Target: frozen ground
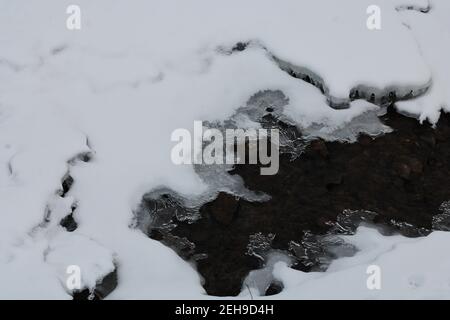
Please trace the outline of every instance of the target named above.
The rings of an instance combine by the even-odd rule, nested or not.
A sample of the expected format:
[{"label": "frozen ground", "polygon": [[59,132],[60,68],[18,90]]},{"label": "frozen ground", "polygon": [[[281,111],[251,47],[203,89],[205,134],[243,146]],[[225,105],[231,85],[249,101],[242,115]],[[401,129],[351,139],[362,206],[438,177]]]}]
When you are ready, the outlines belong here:
[{"label": "frozen ground", "polygon": [[[82,269],[83,285],[92,288],[96,281],[117,268],[118,286],[110,298],[206,298],[197,272],[168,248],[130,227],[134,210],[143,194],[159,186],[166,186],[183,194],[199,194],[207,188],[190,166],[174,166],[170,160],[170,133],[177,128],[191,129],[194,120],[218,120],[227,118],[259,90],[281,90],[290,98],[286,111],[303,128],[319,124],[325,128],[338,128],[363,112],[378,107],[367,102],[357,101],[342,111],[329,107],[348,103],[350,93],[357,87],[383,94],[393,91],[399,93],[428,91],[418,99],[398,104],[402,111],[435,122],[441,108],[450,109],[448,92],[450,68],[448,34],[450,5],[447,0],[435,0],[430,5],[427,1],[413,0],[279,1],[259,0],[237,1],[182,0],[122,1],[77,1],[82,13],[82,30],[66,30],[66,11],[69,1],[49,0],[30,2],[22,0],[0,0],[0,277],[0,298],[72,298],[65,286],[65,265],[79,265]],[[405,297],[448,297],[447,290],[437,291],[436,276],[448,282],[445,270],[450,258],[444,249],[449,234],[439,233],[414,242],[397,237],[385,239],[363,229],[353,240],[361,245],[363,258],[377,251],[378,263],[394,264],[396,259],[412,270],[405,272],[425,285],[410,286],[402,282],[376,296],[365,291],[360,297],[398,296],[405,293]],[[313,281],[304,281],[305,275],[280,266],[276,270],[288,289],[284,294],[291,297],[320,296],[322,286],[335,283],[335,275],[361,271],[368,260],[355,258],[348,263],[337,260],[335,269]],[[382,9],[382,30],[369,31],[366,26],[366,7],[377,3]],[[324,94],[318,88],[289,75],[287,69],[312,76],[323,88]],[[59,225],[59,220],[72,213],[79,227],[71,234]],[[342,292],[342,286],[331,286],[326,297],[349,296],[362,291]],[[62,181],[69,172],[75,181],[70,190],[62,191]],[[405,263],[421,254],[434,265]],[[246,51],[229,53],[239,42],[250,42]],[[365,285],[357,278],[346,281],[345,289]],[[377,249],[365,249],[368,241],[378,239]]]}]

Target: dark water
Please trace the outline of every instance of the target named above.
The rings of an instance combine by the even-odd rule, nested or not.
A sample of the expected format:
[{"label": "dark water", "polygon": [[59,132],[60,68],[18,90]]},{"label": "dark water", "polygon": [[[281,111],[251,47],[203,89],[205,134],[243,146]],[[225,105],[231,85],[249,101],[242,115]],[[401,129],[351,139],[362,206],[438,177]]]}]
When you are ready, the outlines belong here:
[{"label": "dark water", "polygon": [[[433,217],[441,214],[440,206],[450,198],[450,115],[443,115],[435,128],[399,114],[391,108],[382,118],[383,122],[393,128],[393,132],[374,138],[362,134],[356,143],[325,142],[319,139],[308,143],[302,154],[294,159],[290,153],[281,154],[279,174],[272,176],[261,176],[258,165],[237,165],[230,174],[242,176],[247,188],[254,191],[261,191],[271,196],[271,200],[261,203],[253,202],[225,193],[219,193],[215,199],[199,208],[200,219],[196,221],[179,221],[176,217],[176,210],[182,210],[183,204],[176,201],[167,201],[172,195],[164,195],[165,199],[143,202],[149,213],[157,215],[152,209],[159,202],[165,206],[164,213],[171,221],[171,228],[150,227],[145,231],[152,237],[175,249],[183,258],[195,262],[198,271],[204,279],[204,287],[208,294],[220,296],[236,295],[240,293],[244,279],[251,270],[261,268],[264,264],[264,253],[258,254],[252,251],[251,240],[260,235],[261,243],[271,248],[262,248],[261,252],[277,249],[293,258],[295,268],[306,271],[324,269],[327,259],[333,259],[333,253],[326,248],[320,235],[335,233],[352,233],[361,220],[370,221],[375,224],[387,226],[391,232],[398,232],[410,237],[424,236],[432,231]],[[273,294],[282,289],[275,283],[269,287],[267,294]]]}]

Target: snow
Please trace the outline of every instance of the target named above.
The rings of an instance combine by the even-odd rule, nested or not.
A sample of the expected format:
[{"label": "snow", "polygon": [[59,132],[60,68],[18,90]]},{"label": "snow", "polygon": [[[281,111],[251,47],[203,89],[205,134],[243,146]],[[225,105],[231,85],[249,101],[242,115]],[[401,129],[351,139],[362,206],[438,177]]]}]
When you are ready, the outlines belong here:
[{"label": "snow", "polygon": [[[37,2],[2,0],[0,4],[0,241],[0,298],[70,298],[65,286],[64,264],[81,265],[83,272],[83,285],[89,288],[117,266],[119,284],[109,298],[205,298],[197,272],[169,249],[130,227],[134,211],[144,193],[163,185],[185,195],[198,195],[208,188],[190,166],[175,166],[170,162],[171,132],[177,128],[192,129],[194,120],[224,120],[259,90],[282,90],[290,101],[284,112],[303,128],[320,125],[324,134],[342,128],[357,116],[379,109],[366,101],[354,101],[348,109],[336,110],[329,107],[327,97],[313,86],[290,76],[277,65],[272,56],[298,67],[306,68],[324,80],[330,97],[347,99],[351,90],[359,85],[378,88],[425,88],[433,79],[433,86],[427,95],[414,101],[400,104],[401,110],[436,120],[439,107],[448,101],[446,86],[449,82],[447,46],[429,33],[450,32],[445,15],[449,7],[445,1],[438,1],[430,16],[413,11],[399,12],[395,9],[406,4],[425,8],[429,2],[417,0],[347,0],[345,4],[331,0],[311,1],[283,0],[211,1],[207,0],[97,1],[77,0],[82,12],[82,30],[70,31],[66,29],[66,8],[71,2],[64,0],[45,0]],[[370,31],[366,28],[366,7],[377,3],[382,9],[382,30]],[[75,213],[78,229],[70,234],[58,226],[60,219],[70,213],[73,203],[77,206]],[[74,185],[63,199],[58,194],[62,179],[68,171],[74,179]],[[243,52],[227,54],[217,48],[231,48],[240,41],[251,41],[253,45]],[[91,152],[93,161],[69,163],[77,154]],[[403,25],[403,19],[411,20],[411,31]],[[50,222],[43,221],[50,208]]]},{"label": "snow", "polygon": [[[305,273],[291,269],[283,262],[278,263],[274,269],[274,276],[284,284],[285,290],[275,297],[278,299],[419,299],[450,299],[450,277],[448,273],[450,266],[450,258],[446,253],[450,234],[443,232],[435,232],[427,237],[418,239],[406,238],[398,235],[389,237],[383,236],[375,229],[367,227],[360,227],[354,236],[342,236],[346,241],[356,246],[360,250],[354,257],[341,258],[334,261],[325,273]],[[379,266],[381,283],[380,290],[370,290],[367,286],[367,281],[370,276],[367,272],[370,266]]]},{"label": "snow", "polygon": [[[432,9],[429,13],[424,15],[414,11],[408,12],[403,14],[405,20],[418,42],[420,51],[428,65],[431,71],[433,80],[433,85],[427,94],[415,100],[402,102],[398,104],[398,109],[403,112],[409,113],[418,116],[421,121],[427,120],[432,123],[437,123],[441,109],[450,112],[450,97],[449,93],[450,85],[450,63],[448,58],[450,55],[450,43],[444,39],[450,39],[450,21],[448,18],[448,12],[450,12],[450,3],[447,1],[432,1]],[[437,35],[431,38],[430,35]]]}]

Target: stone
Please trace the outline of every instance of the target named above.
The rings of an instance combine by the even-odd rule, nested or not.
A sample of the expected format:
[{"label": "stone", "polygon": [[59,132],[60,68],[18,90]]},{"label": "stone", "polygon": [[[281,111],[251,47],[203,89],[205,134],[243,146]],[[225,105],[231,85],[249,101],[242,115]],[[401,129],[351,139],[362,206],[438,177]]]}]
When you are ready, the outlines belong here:
[{"label": "stone", "polygon": [[238,209],[239,201],[236,197],[223,192],[221,192],[218,196],[215,201],[206,206],[206,210],[214,220],[220,224],[225,226],[231,224],[236,214]]}]

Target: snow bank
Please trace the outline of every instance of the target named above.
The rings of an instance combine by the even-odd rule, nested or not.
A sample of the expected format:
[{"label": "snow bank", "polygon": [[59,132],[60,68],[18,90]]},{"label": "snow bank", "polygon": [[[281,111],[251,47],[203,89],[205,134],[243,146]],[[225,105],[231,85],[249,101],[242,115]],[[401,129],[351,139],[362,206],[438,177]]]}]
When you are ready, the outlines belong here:
[{"label": "snow bank", "polygon": [[432,74],[433,83],[431,88],[427,94],[417,99],[398,103],[398,108],[400,111],[418,116],[421,121],[427,120],[435,124],[439,118],[440,110],[450,112],[450,63],[449,59],[450,53],[450,21],[448,17],[450,10],[450,2],[443,0],[433,0],[431,10],[428,14],[422,14],[416,11],[409,11],[401,15],[406,22],[411,31],[417,39],[419,45],[419,49],[425,60],[428,64]]},{"label": "snow bank", "polygon": [[[227,118],[256,92],[269,89],[283,91],[290,100],[286,112],[304,128],[317,124],[330,128],[340,128],[357,116],[378,107],[365,102],[355,102],[347,110],[333,110],[319,88],[292,77],[277,64],[274,57],[300,68],[306,68],[323,79],[330,96],[338,100],[348,99],[351,90],[360,85],[381,90],[388,88],[426,88],[433,77],[433,90],[444,93],[445,72],[434,78],[438,66],[428,66],[434,59],[433,52],[423,58],[413,35],[402,23],[396,8],[406,5],[426,7],[428,2],[416,0],[347,0],[344,4],[332,0],[310,1],[285,0],[211,1],[207,0],[181,1],[170,0],[134,1],[77,1],[82,11],[82,30],[70,31],[66,29],[66,11],[69,1],[47,0],[36,2],[4,0],[0,2],[0,248],[0,280],[3,297],[50,298],[70,298],[63,284],[62,264],[68,263],[83,266],[85,286],[90,287],[117,264],[119,283],[111,298],[199,298],[204,294],[198,274],[172,251],[129,227],[134,209],[144,193],[163,185],[182,194],[200,194],[206,187],[190,166],[174,166],[170,160],[170,133],[177,128],[191,129],[194,120],[219,120]],[[383,28],[378,31],[369,31],[366,26],[366,7],[377,3],[383,10]],[[71,235],[58,226],[59,220],[70,212],[75,202],[78,227]],[[69,170],[75,182],[63,200],[53,202],[61,187],[61,180]],[[248,41],[257,44],[242,52],[227,54],[218,48],[232,48],[236,43]],[[68,163],[74,156],[87,152],[93,153],[91,162]],[[415,23],[428,25],[423,15],[412,18]],[[405,105],[405,109],[415,113],[423,112],[418,107]],[[438,63],[445,63],[443,54]]]},{"label": "snow bank", "polygon": [[[443,232],[435,232],[425,238],[411,239],[400,236],[382,236],[377,230],[366,227],[360,227],[355,235],[342,237],[348,242],[354,245],[360,250],[355,256],[348,258],[341,258],[333,262],[326,273],[305,273],[293,270],[287,267],[285,263],[278,263],[274,270],[274,276],[284,284],[285,290],[274,298],[281,299],[450,299],[450,277],[448,273],[450,266],[450,258],[446,253],[450,234]],[[380,272],[381,285],[380,290],[370,290],[367,285],[367,281],[371,275],[367,273],[371,265],[379,268]]]}]

